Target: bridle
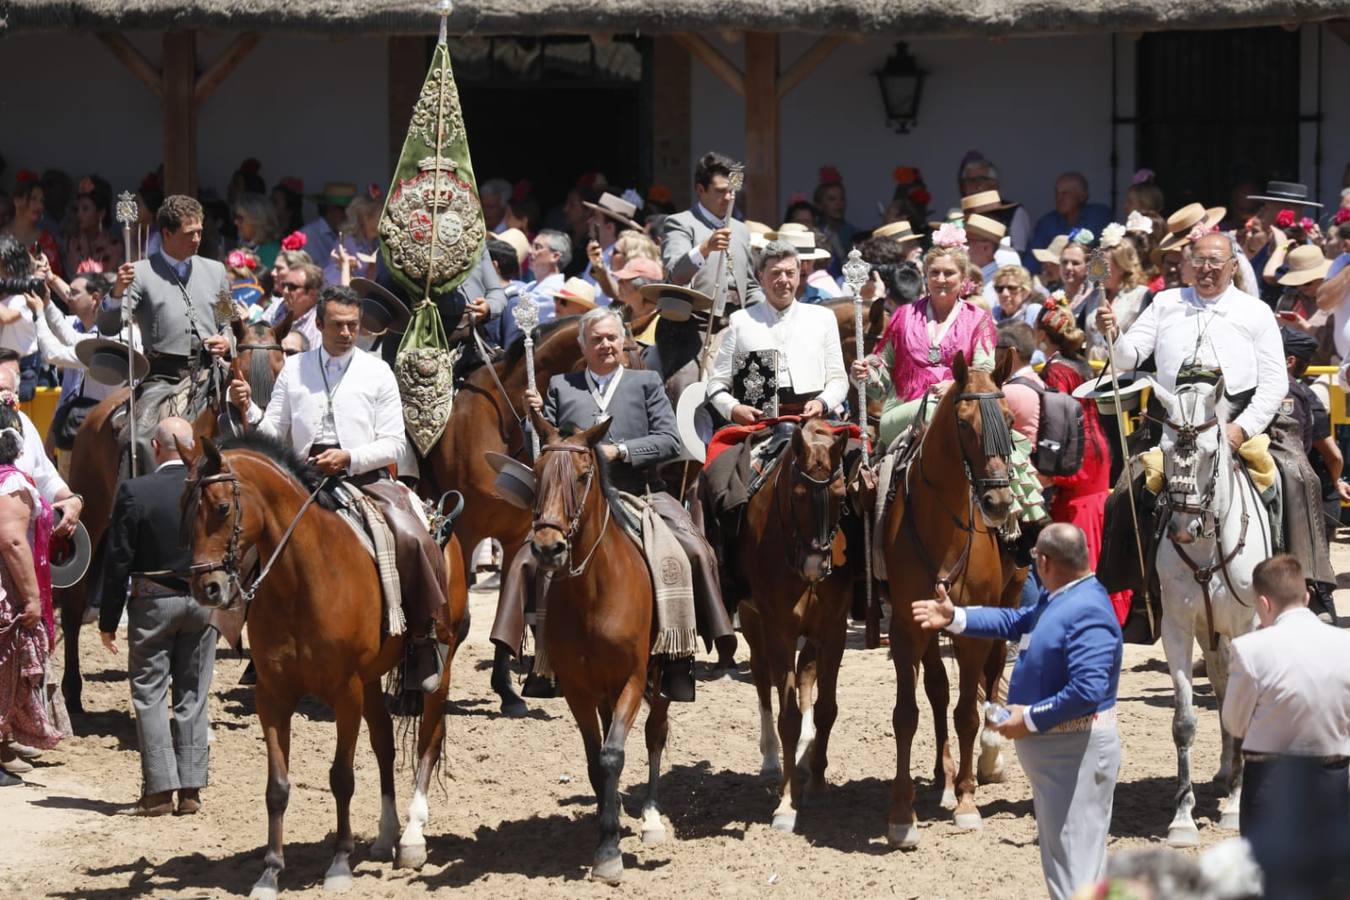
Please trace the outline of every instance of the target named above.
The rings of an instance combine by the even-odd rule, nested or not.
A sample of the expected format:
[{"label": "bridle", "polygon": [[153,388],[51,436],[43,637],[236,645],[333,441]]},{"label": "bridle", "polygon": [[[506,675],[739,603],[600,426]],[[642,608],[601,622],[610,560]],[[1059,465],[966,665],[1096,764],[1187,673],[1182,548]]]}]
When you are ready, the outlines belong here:
[{"label": "bridle", "polygon": [[[842,522],[842,515],[831,516],[829,490],[835,481],[844,477],[842,461],[827,478],[817,479],[802,469],[794,452],[787,479],[780,474],[778,480],[787,496],[779,498],[780,526],[784,531],[792,558],[790,562],[798,571],[802,571],[808,554],[815,553],[823,555],[823,576],[828,577],[832,569],[832,547]],[[811,532],[808,541],[802,541],[799,518],[791,512],[791,486],[795,482],[806,484],[810,495]]]},{"label": "bridle", "polygon": [[[540,449],[540,458],[550,452],[582,453],[590,457],[590,464],[582,477],[583,483],[580,499],[576,500],[575,487],[576,478],[573,470],[569,491],[564,498],[564,514],[570,518],[566,525],[545,516],[542,509],[543,493],[542,488],[537,492],[532,527],[532,535],[544,529],[553,529],[563,533],[570,558],[573,543],[579,534],[590,492],[595,481],[598,465],[591,447],[549,442]],[[578,565],[569,569],[564,575],[554,577],[577,577],[584,573],[599,547],[609,523],[611,512],[609,502],[602,502],[604,510],[602,523],[593,545]]]},{"label": "bridle", "polygon": [[279,343],[242,343],[236,345],[236,351],[271,351],[284,352],[283,346]]}]

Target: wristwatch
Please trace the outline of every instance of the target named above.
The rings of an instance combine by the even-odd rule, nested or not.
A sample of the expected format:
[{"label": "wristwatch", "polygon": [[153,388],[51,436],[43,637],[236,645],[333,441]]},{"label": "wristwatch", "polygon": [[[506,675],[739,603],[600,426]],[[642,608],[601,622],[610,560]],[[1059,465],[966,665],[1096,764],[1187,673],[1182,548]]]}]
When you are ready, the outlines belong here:
[{"label": "wristwatch", "polygon": [[626,443],[621,442],[616,445],[619,456],[620,459],[626,462],[629,461],[629,453]]}]

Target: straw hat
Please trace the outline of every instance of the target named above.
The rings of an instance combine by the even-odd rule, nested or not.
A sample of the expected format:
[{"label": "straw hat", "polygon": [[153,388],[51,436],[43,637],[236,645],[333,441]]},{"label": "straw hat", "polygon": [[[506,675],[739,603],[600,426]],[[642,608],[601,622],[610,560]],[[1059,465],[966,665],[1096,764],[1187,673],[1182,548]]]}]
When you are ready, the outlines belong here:
[{"label": "straw hat", "polygon": [[816,248],[814,233],[806,226],[796,223],[783,223],[777,232],[770,232],[764,235],[766,241],[781,241],[787,243],[797,251],[800,260],[827,260],[831,258],[830,253],[822,248]]},{"label": "straw hat", "polygon": [[583,201],[583,205],[592,210],[610,218],[626,228],[641,230],[641,226],[633,219],[637,212],[636,205],[619,197],[604,191],[597,202]]},{"label": "straw hat", "polygon": [[1033,257],[1043,264],[1049,264],[1058,265],[1063,250],[1068,244],[1068,235],[1057,235],[1046,248],[1032,250]]},{"label": "straw hat", "polygon": [[1300,286],[1316,280],[1324,279],[1333,261],[1327,259],[1319,247],[1311,245],[1301,245],[1289,252],[1286,257],[1287,272],[1278,279],[1278,284],[1286,286]]},{"label": "straw hat", "polygon": [[310,199],[320,205],[345,207],[350,204],[357,195],[358,189],[354,183],[338,182],[326,182],[321,192],[315,195],[311,195]]},{"label": "straw hat", "polygon": [[[126,385],[128,378],[128,348],[125,343],[102,337],[79,341],[75,346],[75,356],[88,370],[88,374],[94,381],[107,386]],[[136,380],[142,379],[149,373],[149,360],[139,352],[131,350]]]},{"label": "straw hat", "polygon": [[680,322],[687,321],[695,311],[702,312],[711,310],[713,303],[712,299],[702,292],[689,288],[668,284],[648,284],[639,289],[640,295],[649,302],[655,303],[662,318]]},{"label": "straw hat", "polygon": [[913,232],[911,224],[908,220],[902,219],[898,221],[880,226],[872,230],[871,237],[890,238],[895,241],[902,243],[921,239],[921,235]]},{"label": "straw hat", "polygon": [[1209,233],[1223,219],[1227,212],[1225,207],[1206,208],[1198,202],[1189,204],[1167,217],[1166,225],[1168,234],[1159,242],[1158,249],[1165,251],[1178,248],[1189,242],[1192,234],[1198,230]]},{"label": "straw hat", "polygon": [[1012,208],[1017,204],[1003,203],[998,190],[988,190],[966,196],[961,199],[961,209],[966,214],[992,212]]},{"label": "straw hat", "polygon": [[977,213],[968,216],[965,221],[965,231],[971,237],[992,242],[996,244],[1000,243],[1007,232],[1006,226],[999,222],[986,216]]},{"label": "straw hat", "polygon": [[574,276],[567,279],[562,288],[551,295],[555,301],[561,300],[565,302],[583,307],[583,312],[597,307],[595,287],[579,277]]},{"label": "straw hat", "polygon": [[391,291],[371,280],[361,277],[351,278],[350,286],[361,300],[361,328],[371,334],[381,334],[387,332],[402,334],[411,320],[411,313],[407,306]]},{"label": "straw hat", "polygon": [[523,266],[530,252],[530,242],[523,232],[515,228],[509,228],[498,234],[488,234],[489,239],[503,242],[512,247],[516,254],[518,260],[518,264]]}]

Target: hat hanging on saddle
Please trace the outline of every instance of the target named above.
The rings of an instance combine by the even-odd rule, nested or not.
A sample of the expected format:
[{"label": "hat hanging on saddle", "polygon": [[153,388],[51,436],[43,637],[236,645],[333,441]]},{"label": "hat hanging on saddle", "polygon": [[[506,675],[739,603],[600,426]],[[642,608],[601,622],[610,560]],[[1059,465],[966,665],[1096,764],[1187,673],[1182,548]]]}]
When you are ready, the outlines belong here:
[{"label": "hat hanging on saddle", "polygon": [[638,290],[644,300],[655,303],[661,317],[678,322],[687,321],[694,312],[705,312],[712,309],[713,300],[702,292],[690,288],[667,284],[648,284]]},{"label": "hat hanging on saddle", "polygon": [[1322,208],[1323,204],[1308,199],[1309,193],[1308,187],[1304,184],[1278,181],[1269,181],[1267,186],[1265,194],[1248,195],[1247,199],[1263,201],[1279,205],[1292,205]]},{"label": "hat hanging on saddle", "polygon": [[[1095,399],[1099,413],[1103,415],[1114,416],[1116,412],[1116,399],[1110,373],[1104,370],[1095,377],[1085,381],[1072,391],[1072,396],[1077,399]],[[1122,412],[1133,412],[1140,407],[1142,392],[1152,386],[1153,382],[1147,375],[1137,372],[1117,372],[1117,378]]]},{"label": "hat hanging on saddle", "polygon": [[53,588],[69,588],[78,583],[88,571],[92,557],[92,543],[88,532],[83,522],[77,522],[74,532],[68,537],[52,537],[49,548],[50,576]]},{"label": "hat hanging on saddle", "polygon": [[508,503],[521,509],[531,509],[534,503],[535,481],[532,469],[522,462],[504,454],[490,451],[485,453],[485,458],[489,465],[497,474],[494,484],[496,496]]},{"label": "hat hanging on saddle", "polygon": [[610,193],[604,191],[597,202],[583,201],[584,206],[616,222],[624,228],[641,230],[641,226],[633,218],[637,212],[636,205]]},{"label": "hat hanging on saddle", "polygon": [[1158,250],[1165,252],[1174,249],[1178,249],[1206,234],[1214,231],[1227,213],[1227,208],[1221,207],[1205,208],[1201,203],[1191,203],[1170,215],[1166,220],[1167,235],[1159,242]]},{"label": "hat hanging on saddle", "polygon": [[904,218],[898,221],[880,226],[874,229],[870,235],[874,238],[889,238],[899,243],[917,240],[921,239],[922,235],[915,233],[910,222]]},{"label": "hat hanging on saddle", "polygon": [[407,306],[392,292],[372,280],[361,277],[351,278],[350,286],[361,300],[361,328],[370,334],[377,335],[389,332],[400,334],[404,332],[411,319],[411,313]]},{"label": "hat hanging on saddle", "polygon": [[[102,337],[98,337],[78,342],[75,346],[75,355],[88,371],[88,376],[98,383],[108,386],[126,385],[128,378],[128,348],[125,343]],[[132,350],[132,356],[135,380],[143,379],[148,373],[150,368],[148,360],[142,353]]]},{"label": "hat hanging on saddle", "polygon": [[1313,245],[1303,245],[1295,248],[1286,255],[1287,272],[1277,280],[1279,285],[1294,287],[1303,285],[1316,280],[1325,279],[1332,263],[1325,255],[1320,247]]}]

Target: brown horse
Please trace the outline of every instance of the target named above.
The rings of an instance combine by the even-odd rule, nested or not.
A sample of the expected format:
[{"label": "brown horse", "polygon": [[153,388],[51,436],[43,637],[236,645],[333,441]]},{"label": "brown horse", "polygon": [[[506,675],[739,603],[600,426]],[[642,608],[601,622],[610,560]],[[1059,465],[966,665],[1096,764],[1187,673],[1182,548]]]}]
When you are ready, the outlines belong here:
[{"label": "brown horse", "polygon": [[[71,587],[54,591],[55,604],[60,608],[64,646],[64,671],[62,689],[68,711],[73,715],[82,712],[82,682],[79,665],[79,633],[90,591],[102,586],[92,582],[100,578],[103,539],[109,525],[121,464],[119,438],[111,420],[118,410],[125,408],[129,391],[123,389],[102,400],[88,414],[77,433],[72,452],[69,485],[71,491],[83,495],[85,505],[80,518],[88,531],[94,551],[93,561],[85,578]],[[236,322],[236,355],[230,364],[231,376],[248,380],[256,397],[267,397],[285,359],[277,335],[264,324],[245,326]],[[221,413],[229,414],[223,397],[208,404],[194,421],[194,434],[199,438],[217,435]]]},{"label": "brown horse", "polygon": [[[824,785],[829,737],[837,714],[836,689],[852,592],[852,573],[842,564],[844,539],[839,528],[846,493],[844,455],[850,431],[813,418],[798,429],[762,489],[750,501],[740,534],[737,559],[743,561],[742,577],[751,587],[751,596],[738,605],[743,633],[751,649],[750,663],[759,700],[763,778],[780,776],[780,803],[773,816],[773,827],[792,831],[807,777],[812,788]],[[779,709],[775,735],[770,689],[776,689]],[[789,565],[763,565],[761,561],[785,559]],[[806,641],[799,654],[796,649],[800,638]]]},{"label": "brown horse", "polygon": [[993,374],[969,368],[959,352],[952,366],[953,382],[937,405],[884,522],[884,542],[892,608],[891,650],[898,681],[893,723],[897,747],[897,770],[892,793],[888,837],[893,845],[912,849],[919,839],[914,810],[915,787],[910,772],[911,747],[920,714],[914,697],[919,664],[925,666],[925,689],[933,708],[937,749],[935,782],[943,786],[943,806],[955,808],[955,825],[971,830],[982,826],[974,795],[973,749],[979,723],[979,690],[992,694],[1003,665],[1004,643],[957,636],[952,637],[959,669],[959,693],[954,718],[959,744],[959,770],[953,765],[946,723],[948,684],[936,638],[916,625],[909,613],[913,601],[934,597],[937,583],[944,583],[956,604],[1015,606],[1026,571],[1018,569],[998,534],[1011,510],[1009,461],[1011,416],[1000,387],[1008,372],[1004,364]]},{"label": "brown horse", "polygon": [[661,757],[666,742],[668,701],[649,688],[649,653],[654,637],[653,591],[648,568],[635,542],[622,532],[602,461],[595,448],[609,429],[609,420],[567,438],[540,416],[533,416],[543,442],[535,469],[537,486],[531,549],[542,570],[553,574],[544,639],[546,651],[582,736],[590,781],[599,805],[600,840],[590,877],[612,883],[622,879],[618,785],[624,763],[625,743],[645,694],[651,703],[645,730],[649,764],[648,795],[643,807],[642,842],[651,844],[666,837],[656,799]]},{"label": "brown horse", "polygon": [[[257,675],[255,703],[268,754],[266,800],[269,822],[265,869],[252,891],[253,898],[275,898],[284,864],[283,821],[289,794],[290,721],[300,699],[309,694],[320,698],[334,710],[338,747],[328,776],[338,815],[335,855],[325,877],[325,889],[341,890],[351,886],[349,858],[354,849],[349,810],[354,787],[353,761],[361,720],[365,718],[381,775],[381,820],[372,855],[389,860],[398,838],[398,864],[418,868],[426,861],[427,796],[430,779],[440,760],[444,735],[444,705],[450,681],[450,662],[467,629],[467,583],[453,538],[446,549],[450,623],[437,623],[438,636],[450,649],[438,691],[425,695],[417,741],[418,760],[406,831],[399,839],[394,786],[394,740],[391,720],[383,701],[380,679],[404,658],[404,638],[383,636],[382,588],[375,563],[351,529],[323,504],[329,500],[319,488],[323,477],[279,443],[256,433],[232,440],[223,453],[207,438],[189,456],[192,467],[184,502],[185,525],[192,534],[193,564],[190,578],[193,595],[206,606],[230,609],[244,602]],[[242,558],[253,547],[260,562],[275,560],[263,581],[243,586]]]}]

